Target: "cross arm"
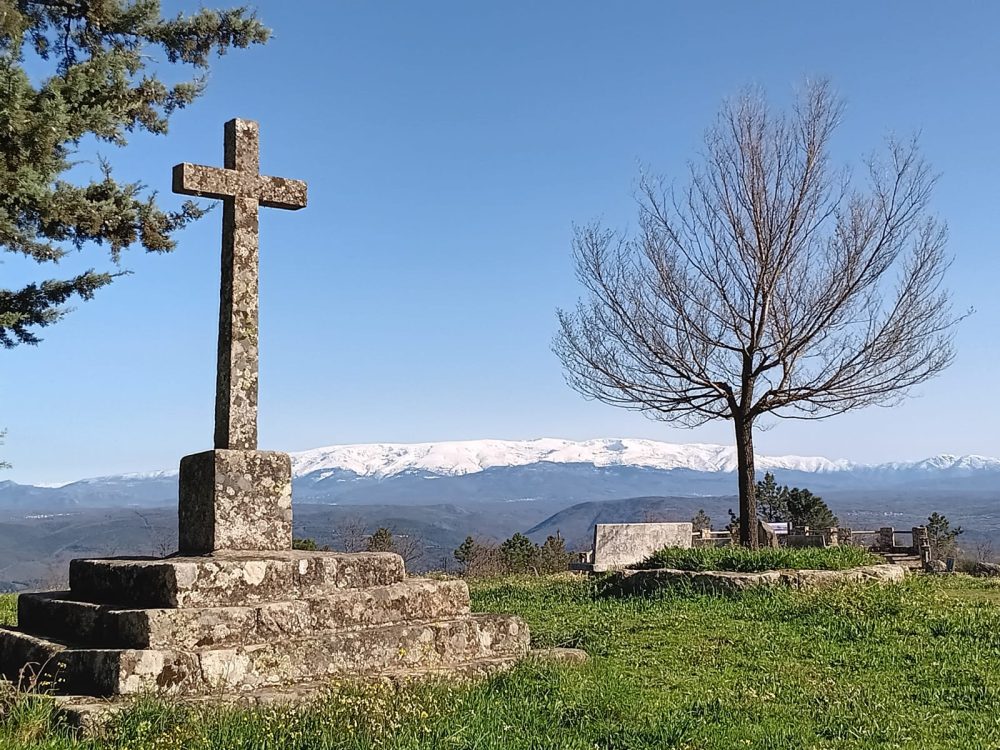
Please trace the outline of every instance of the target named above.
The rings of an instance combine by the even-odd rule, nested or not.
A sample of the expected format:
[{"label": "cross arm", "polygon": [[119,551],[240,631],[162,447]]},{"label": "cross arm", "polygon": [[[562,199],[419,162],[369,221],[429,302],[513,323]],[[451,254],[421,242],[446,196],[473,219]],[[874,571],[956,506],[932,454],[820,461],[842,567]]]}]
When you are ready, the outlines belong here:
[{"label": "cross arm", "polygon": [[182,194],[219,199],[238,197],[256,198],[263,207],[297,210],[307,206],[307,184],[302,181],[277,177],[249,175],[235,169],[225,169],[185,163],[180,163],[173,168],[173,192]]},{"label": "cross arm", "polygon": [[295,210],[303,208],[307,205],[307,185],[304,181],[277,177],[263,176],[259,178],[257,195],[260,204],[265,207]]},{"label": "cross arm", "polygon": [[172,188],[175,193],[220,199],[233,197],[251,192],[244,187],[245,177],[235,170],[223,169],[187,163],[182,163],[174,166],[172,176]]}]

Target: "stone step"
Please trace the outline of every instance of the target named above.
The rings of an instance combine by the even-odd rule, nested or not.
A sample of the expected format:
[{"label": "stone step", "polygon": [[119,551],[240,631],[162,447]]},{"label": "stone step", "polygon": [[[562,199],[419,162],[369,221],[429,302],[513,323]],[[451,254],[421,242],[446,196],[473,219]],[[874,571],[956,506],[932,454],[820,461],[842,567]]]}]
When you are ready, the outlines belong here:
[{"label": "stone step", "polygon": [[17,680],[23,671],[38,676],[44,686],[55,692],[102,696],[111,696],[150,692],[168,695],[182,695],[253,691],[261,688],[346,675],[393,670],[423,669],[482,659],[525,656],[529,647],[528,627],[517,617],[494,615],[468,615],[441,621],[408,623],[341,632],[334,631],[304,638],[288,638],[265,644],[193,651],[158,649],[83,649],[70,647],[66,643],[39,638],[17,629],[0,628],[0,670],[8,679]]},{"label": "stone step", "polygon": [[304,598],[318,598],[341,589],[389,585],[403,580],[405,574],[402,557],[391,553],[355,553],[293,551],[270,552],[225,552],[193,557],[78,559],[70,562],[70,588],[75,599],[131,608],[175,608],[244,605]]},{"label": "stone step", "polygon": [[201,648],[249,645],[285,638],[296,638],[334,630],[341,631],[417,620],[424,621],[438,620],[469,613],[469,594],[466,582],[409,578],[398,583],[364,589],[339,589],[317,599],[271,602],[250,606],[179,608],[127,609],[75,600],[72,592],[53,592],[19,595],[18,600],[18,623],[21,630],[34,635],[65,640],[79,647],[192,650]]},{"label": "stone step", "polygon": [[[353,675],[349,677],[306,681],[293,685],[271,686],[238,693],[229,692],[177,697],[184,705],[211,707],[222,705],[246,707],[295,706],[319,700],[339,683],[385,683],[399,687],[421,681],[447,680],[451,682],[462,682],[481,679],[509,670],[516,666],[522,657],[503,656],[477,659],[454,664],[420,668],[396,669]],[[60,716],[65,725],[77,729],[77,736],[81,739],[100,735],[113,718],[131,705],[131,698],[123,697],[116,700],[78,695],[59,695],[54,698]],[[578,657],[576,664],[583,660]]]},{"label": "stone step", "polygon": [[882,557],[889,563],[899,565],[905,567],[914,569],[923,567],[923,563],[921,557],[917,555],[902,553],[882,553]]}]

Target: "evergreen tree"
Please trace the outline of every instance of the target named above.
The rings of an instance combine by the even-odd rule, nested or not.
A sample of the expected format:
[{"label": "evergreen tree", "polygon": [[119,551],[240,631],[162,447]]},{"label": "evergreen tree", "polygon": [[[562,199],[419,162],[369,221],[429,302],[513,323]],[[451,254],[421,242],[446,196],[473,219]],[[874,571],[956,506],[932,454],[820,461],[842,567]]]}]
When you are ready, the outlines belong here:
[{"label": "evergreen tree", "polygon": [[784,522],[789,520],[788,507],[788,488],[778,486],[772,473],[767,472],[763,480],[756,482],[756,495],[758,507],[758,514],[760,518],[768,522]]},{"label": "evergreen tree", "polygon": [[814,529],[829,528],[839,526],[839,521],[825,502],[819,497],[812,494],[809,490],[777,485],[773,474],[767,472],[763,480],[756,482],[755,494],[758,506],[758,514],[761,520],[772,523],[786,522],[797,528],[807,526]]},{"label": "evergreen tree", "polygon": [[796,488],[789,490],[785,486],[784,490],[787,498],[788,521],[795,527],[799,528],[808,526],[812,529],[824,529],[839,526],[839,521],[825,502],[819,497],[812,494],[809,490]]},{"label": "evergreen tree", "polygon": [[468,563],[475,551],[477,545],[472,536],[467,536],[463,543],[458,548],[454,550],[453,555],[456,561],[464,565]]},{"label": "evergreen tree", "polygon": [[520,533],[516,534],[502,543],[500,550],[508,568],[511,572],[518,573],[526,572],[535,565],[538,548],[529,538]]},{"label": "evergreen tree", "polygon": [[311,538],[294,538],[292,544],[292,550],[313,551],[318,551],[318,544]]},{"label": "evergreen tree", "polygon": [[934,512],[929,516],[927,524],[928,539],[934,559],[940,559],[954,553],[956,548],[956,538],[964,532],[961,526],[951,527],[950,522],[945,515]]},{"label": "evergreen tree", "polygon": [[[0,249],[42,264],[55,264],[69,252],[91,244],[106,248],[108,256],[104,271],[91,270],[69,278],[48,278],[14,289],[0,288],[0,347],[38,343],[37,330],[58,320],[67,310],[64,304],[73,298],[88,299],[122,273],[118,265],[123,251],[137,244],[149,252],[168,252],[174,248],[173,234],[204,211],[189,200],[175,210],[164,210],[141,183],[117,182],[108,163],[97,155],[101,173],[81,184],[71,182],[64,174],[81,161],[79,146],[87,136],[114,146],[126,146],[128,135],[138,130],[166,134],[169,117],[203,93],[211,54],[266,42],[270,33],[245,8],[162,17],[158,0],[0,0],[0,191]],[[195,78],[170,85],[162,80],[154,61],[158,53],[168,66],[190,66]],[[29,77],[24,62],[28,54],[50,68]]]},{"label": "evergreen tree", "polygon": [[557,531],[556,535],[549,535],[546,540],[537,551],[537,566],[540,572],[551,573],[567,571],[569,565],[571,554],[566,550],[565,541]]},{"label": "evergreen tree", "polygon": [[394,545],[393,535],[390,530],[384,527],[379,527],[368,539],[366,549],[370,552],[394,552]]}]

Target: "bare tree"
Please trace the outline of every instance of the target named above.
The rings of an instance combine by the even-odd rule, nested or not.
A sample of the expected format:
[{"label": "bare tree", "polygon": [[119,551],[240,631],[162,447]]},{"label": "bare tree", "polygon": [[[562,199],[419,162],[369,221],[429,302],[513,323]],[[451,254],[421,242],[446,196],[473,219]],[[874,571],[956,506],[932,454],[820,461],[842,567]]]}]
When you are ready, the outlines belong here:
[{"label": "bare tree", "polygon": [[419,536],[411,534],[397,534],[393,535],[392,551],[398,554],[403,558],[405,566],[407,570],[419,564],[423,559],[426,553],[426,546],[423,541]]},{"label": "bare tree", "polygon": [[753,435],[754,422],[765,413],[784,418],[817,419],[871,405],[894,405],[914,386],[940,373],[952,361],[955,318],[942,280],[947,267],[945,226],[927,212],[935,179],[914,144],[889,143],[886,155],[866,160],[866,184],[859,186],[847,169],[834,169],[828,149],[843,108],[826,82],[807,84],[790,115],[770,112],[761,93],[753,90],[726,104],[706,136],[702,163],[692,164],[686,185],[675,192],[661,180],[641,179],[638,232],[630,236],[594,224],[577,229],[574,242],[578,278],[590,294],[572,311],[559,311],[560,329],[553,344],[572,387],[585,396],[643,412],[652,418],[691,427],[719,418],[734,422],[740,498],[740,539],[744,545],[756,546]]},{"label": "bare tree", "polygon": [[334,530],[333,536],[336,547],[346,552],[357,552],[366,551],[369,534],[366,523],[358,516],[347,516],[339,523]]}]

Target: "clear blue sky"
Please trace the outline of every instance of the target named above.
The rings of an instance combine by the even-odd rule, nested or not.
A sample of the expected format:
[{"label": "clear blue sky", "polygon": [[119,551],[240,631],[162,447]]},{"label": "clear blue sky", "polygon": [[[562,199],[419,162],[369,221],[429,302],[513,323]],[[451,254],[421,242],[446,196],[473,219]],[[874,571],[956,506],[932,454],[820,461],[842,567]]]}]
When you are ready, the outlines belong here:
[{"label": "clear blue sky", "polygon": [[[942,175],[934,206],[950,223],[955,303],[978,310],[961,328],[957,364],[904,407],[870,410],[817,423],[780,423],[757,437],[758,452],[815,454],[869,461],[917,458],[943,452],[1000,455],[1000,343],[998,224],[1000,220],[1000,4],[990,2],[700,3],[556,1],[475,3],[459,2],[313,2],[260,2],[259,15],[276,32],[270,45],[219,59],[205,97],[175,118],[169,137],[137,136],[126,150],[102,147],[123,178],[141,179],[170,202],[170,166],[179,161],[221,164],[222,123],[234,115],[261,121],[263,171],[308,180],[310,205],[302,212],[261,210],[261,446],[291,451],[335,443],[497,438],[634,436],[677,441],[732,442],[728,422],[686,432],[580,398],[566,386],[550,346],[557,306],[571,306],[578,294],[570,259],[571,225],[599,216],[616,227],[634,225],[633,186],[640,164],[678,176],[724,97],[757,82],[781,105],[804,76],[828,76],[848,103],[846,119],[836,144],[839,157],[855,163],[891,133],[921,131],[924,154]],[[175,466],[181,455],[208,448],[212,437],[220,217],[219,210],[182,235],[177,252],[163,257],[129,253],[122,264],[133,272],[44,334],[43,344],[0,353],[0,424],[10,430],[2,452],[16,467],[1,477],[36,483]],[[103,263],[101,254],[90,249],[62,264],[66,273]],[[7,258],[4,285],[39,275]],[[198,4],[171,2],[167,12]]]}]

